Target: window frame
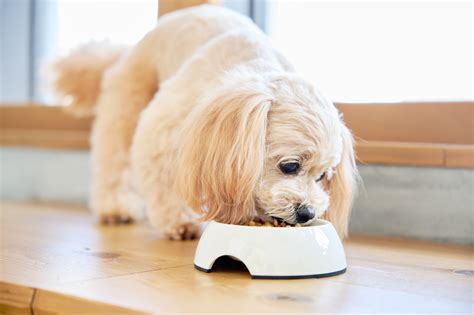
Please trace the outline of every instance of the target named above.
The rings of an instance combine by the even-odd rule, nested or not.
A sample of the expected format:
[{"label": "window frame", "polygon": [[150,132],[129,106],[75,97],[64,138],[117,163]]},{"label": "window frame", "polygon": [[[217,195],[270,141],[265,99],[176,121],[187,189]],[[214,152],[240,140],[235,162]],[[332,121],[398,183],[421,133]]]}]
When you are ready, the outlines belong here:
[{"label": "window frame", "polygon": [[[474,109],[474,102],[464,102],[462,103],[435,103],[365,104],[364,106],[343,104],[336,105],[355,135],[357,156],[359,164],[382,164],[455,168],[474,168],[474,142],[461,144],[449,142],[430,142],[425,138],[416,138],[417,132],[412,133],[412,139],[406,139],[406,129],[416,132],[417,126],[416,121],[420,119],[415,117],[408,126],[405,119],[392,119],[391,126],[401,126],[395,130],[405,129],[404,133],[395,134],[391,133],[379,134],[384,127],[388,117],[403,117],[426,111],[438,110],[439,115],[424,122],[424,126],[437,127],[441,125],[440,133],[450,132],[449,126],[455,123],[455,118],[444,122],[443,117],[450,115],[457,117],[473,117]],[[92,118],[75,118],[64,112],[63,107],[57,106],[43,106],[39,104],[25,104],[21,106],[0,106],[0,146],[21,146],[58,149],[85,150],[89,149],[89,142]],[[460,132],[468,131],[473,138],[472,119],[461,126]],[[371,117],[370,106],[376,106],[386,113]],[[364,135],[364,140],[358,135]]]},{"label": "window frame", "polygon": [[[0,42],[0,98],[7,101],[13,99],[22,101],[26,101],[32,99],[34,91],[33,82],[33,72],[34,66],[33,62],[34,44],[34,30],[33,26],[34,22],[34,0],[5,0],[0,3]],[[16,32],[10,32],[13,27]]]}]

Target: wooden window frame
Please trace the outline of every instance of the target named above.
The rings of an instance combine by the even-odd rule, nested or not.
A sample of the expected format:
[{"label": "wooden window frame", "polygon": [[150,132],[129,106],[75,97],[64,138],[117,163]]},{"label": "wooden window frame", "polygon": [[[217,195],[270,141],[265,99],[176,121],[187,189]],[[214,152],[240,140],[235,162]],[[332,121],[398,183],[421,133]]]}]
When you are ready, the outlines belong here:
[{"label": "wooden window frame", "polygon": [[[410,103],[388,104],[336,104],[356,139],[356,149],[359,164],[383,164],[446,167],[474,168],[474,102],[458,103]],[[0,106],[0,146],[26,146],[43,148],[88,150],[92,118],[77,119],[65,113],[62,107],[34,104]]]},{"label": "wooden window frame", "polygon": [[[348,126],[354,133],[356,140],[356,150],[359,163],[366,164],[381,164],[446,167],[474,168],[474,102],[417,102],[415,103],[371,104],[336,104]],[[62,107],[27,103],[29,104],[4,104],[0,108],[0,146],[22,146],[44,148],[89,150],[89,139],[92,122],[91,118],[77,119],[65,113]],[[159,0],[159,16],[177,9],[204,3],[220,3],[220,0]]]}]

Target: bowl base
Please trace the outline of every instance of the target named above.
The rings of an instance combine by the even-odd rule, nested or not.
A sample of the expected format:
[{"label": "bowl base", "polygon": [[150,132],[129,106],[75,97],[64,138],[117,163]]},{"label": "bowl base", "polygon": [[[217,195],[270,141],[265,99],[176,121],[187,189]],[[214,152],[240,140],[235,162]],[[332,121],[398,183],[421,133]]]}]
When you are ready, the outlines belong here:
[{"label": "bowl base", "polygon": [[[283,275],[279,276],[271,275],[254,275],[250,274],[252,279],[272,279],[276,280],[291,279],[302,279],[319,278],[323,278],[335,276],[342,274],[346,272],[347,268],[346,268],[333,272],[320,274],[306,275],[289,275],[287,276]],[[202,272],[209,273],[213,270],[211,269],[207,269],[194,264],[195,269],[196,269]]]}]

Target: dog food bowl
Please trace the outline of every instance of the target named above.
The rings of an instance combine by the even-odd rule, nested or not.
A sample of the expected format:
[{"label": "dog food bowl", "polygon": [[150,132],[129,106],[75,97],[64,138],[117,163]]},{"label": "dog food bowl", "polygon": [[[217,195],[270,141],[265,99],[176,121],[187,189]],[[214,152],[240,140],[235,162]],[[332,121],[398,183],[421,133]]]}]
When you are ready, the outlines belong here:
[{"label": "dog food bowl", "polygon": [[253,278],[268,279],[290,279],[327,277],[345,273],[347,265],[344,250],[340,239],[332,224],[324,220],[316,220],[313,225],[301,227],[272,227],[248,226],[224,224],[212,221],[208,225],[200,239],[195,255],[194,264],[195,268],[204,272],[211,272],[214,262],[219,258],[225,256],[241,261],[247,268]]}]

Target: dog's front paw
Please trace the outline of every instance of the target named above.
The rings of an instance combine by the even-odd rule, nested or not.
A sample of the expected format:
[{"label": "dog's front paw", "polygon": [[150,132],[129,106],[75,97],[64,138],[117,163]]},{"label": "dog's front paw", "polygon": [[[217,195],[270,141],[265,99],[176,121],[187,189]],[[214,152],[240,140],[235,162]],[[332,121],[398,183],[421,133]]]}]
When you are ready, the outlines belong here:
[{"label": "dog's front paw", "polygon": [[201,231],[200,226],[194,223],[189,222],[187,223],[181,223],[166,231],[165,234],[168,239],[173,240],[189,240],[196,239],[200,237]]},{"label": "dog's front paw", "polygon": [[129,214],[122,211],[114,210],[112,211],[105,211],[99,214],[99,220],[101,224],[108,225],[129,224],[130,224],[136,221],[134,217]]}]

